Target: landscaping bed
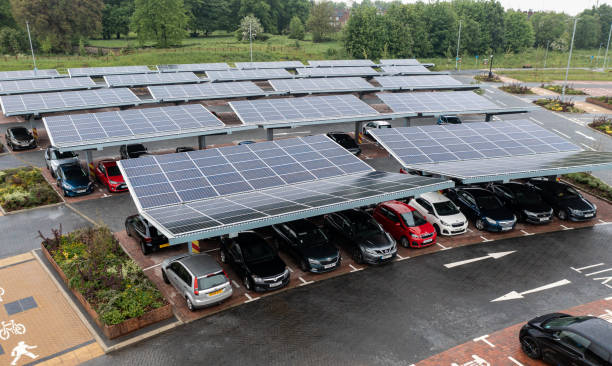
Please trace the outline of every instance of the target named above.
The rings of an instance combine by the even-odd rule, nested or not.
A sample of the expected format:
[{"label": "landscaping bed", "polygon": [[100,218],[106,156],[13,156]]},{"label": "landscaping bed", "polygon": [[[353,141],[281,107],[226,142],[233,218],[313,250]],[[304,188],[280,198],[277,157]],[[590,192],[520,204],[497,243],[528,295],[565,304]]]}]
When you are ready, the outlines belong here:
[{"label": "landscaping bed", "polygon": [[173,317],[172,309],[155,285],[146,277],[142,270],[123,250],[110,230],[105,227],[85,228],[63,235],[60,230],[53,230],[53,237],[47,238],[40,234],[43,241],[41,245],[43,253],[78,300],[107,337],[113,339],[155,323]]},{"label": "landscaping bed", "polygon": [[586,98],[586,102],[594,104],[602,107],[608,109],[612,110],[612,97],[606,96],[602,96],[598,97],[590,97]]},{"label": "landscaping bed", "polygon": [[490,78],[488,72],[487,72],[485,73],[484,73],[474,76],[474,79],[483,82],[502,82],[502,81],[499,76],[493,73]]},{"label": "landscaping bed", "polygon": [[[559,94],[562,94],[563,85],[550,84],[544,85],[546,84],[541,84],[541,88],[552,91]],[[575,89],[568,85],[565,89],[565,94],[568,95],[586,95],[586,93],[581,90]]]},{"label": "landscaping bed", "polygon": [[8,212],[52,204],[62,202],[60,197],[44,178],[40,170],[32,167],[23,167],[0,171],[0,204],[4,210]]},{"label": "landscaping bed", "polygon": [[516,83],[511,83],[513,84],[505,85],[504,85],[498,88],[501,90],[510,93],[515,94],[519,94],[523,95],[528,94],[534,94],[529,87]]},{"label": "landscaping bed", "polygon": [[584,113],[584,111],[580,109],[575,107],[573,101],[563,101],[559,98],[542,98],[534,101],[534,103],[549,110],[559,112],[582,113]]},{"label": "landscaping bed", "polygon": [[599,179],[589,174],[585,173],[570,173],[572,174],[563,175],[562,179],[567,181],[579,187],[579,188],[596,196],[598,196],[607,200],[612,201],[612,187],[611,187]]},{"label": "landscaping bed", "polygon": [[598,117],[593,120],[588,126],[592,128],[608,135],[612,136],[612,119],[602,116],[603,117]]}]

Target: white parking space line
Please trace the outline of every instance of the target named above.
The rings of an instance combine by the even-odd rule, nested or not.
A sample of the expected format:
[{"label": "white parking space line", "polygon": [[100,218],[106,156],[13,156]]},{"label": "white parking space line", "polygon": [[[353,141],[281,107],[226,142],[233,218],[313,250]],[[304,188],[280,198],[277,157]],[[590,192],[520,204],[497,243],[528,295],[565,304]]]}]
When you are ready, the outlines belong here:
[{"label": "white parking space line", "polygon": [[508,105],[500,100],[498,100],[495,102],[503,106],[507,106]]},{"label": "white parking space line", "polygon": [[469,228],[467,228],[468,233],[469,232],[473,232],[473,230]]},{"label": "white parking space line", "polygon": [[534,233],[528,233],[527,231],[523,230],[520,231],[526,236],[535,235]]},{"label": "white parking space line", "polygon": [[572,138],[568,135],[563,133],[556,129],[552,128],[551,130],[564,137],[568,139],[570,139]]},{"label": "white parking space line", "polygon": [[483,239],[483,242],[488,242],[493,240],[488,239],[485,237],[481,235],[480,237]]},{"label": "white parking space line", "polygon": [[612,297],[608,297],[604,299],[607,301],[612,301]]},{"label": "white parking space line", "polygon": [[581,143],[581,145],[588,149],[592,151],[596,151],[597,150],[583,143]]},{"label": "white parking space line", "polygon": [[291,267],[287,266],[287,268],[292,274],[294,271]]},{"label": "white parking space line", "polygon": [[495,345],[493,344],[489,341],[486,339],[490,336],[488,334],[477,338],[473,339],[474,342],[478,342],[481,341],[485,343],[490,346],[490,347],[495,348]]},{"label": "white parking space line", "polygon": [[351,264],[348,265],[352,268],[351,272],[354,272],[363,270],[363,268],[357,268]]},{"label": "white parking space line", "polygon": [[536,119],[532,117],[529,117],[529,119],[538,124],[543,125],[545,124]]},{"label": "white parking space line", "polygon": [[561,224],[560,226],[564,229],[562,230],[570,230],[574,229]]},{"label": "white parking space line", "polygon": [[437,245],[441,247],[442,249],[443,250],[447,250],[452,248],[446,247],[440,243],[438,242],[437,241]]},{"label": "white parking space line", "polygon": [[411,258],[408,256],[404,257],[399,254],[397,254],[396,257],[395,261],[400,261],[405,260]]},{"label": "white parking space line", "polygon": [[254,301],[260,299],[260,297],[253,297],[255,298],[251,297],[248,293],[245,293],[245,297],[246,296],[248,300],[244,302],[246,303]]},{"label": "white parking space line", "polygon": [[143,271],[146,271],[159,266],[162,264],[160,263],[159,263],[143,269]]},{"label": "white parking space line", "polygon": [[586,274],[585,275],[585,276],[589,277],[587,276],[592,276],[598,274],[607,272],[612,271],[612,268],[608,268],[608,269],[598,271]]},{"label": "white parking space line", "polygon": [[575,133],[580,135],[592,141],[595,141],[596,139],[583,133],[579,131],[575,131]]},{"label": "white parking space line", "polygon": [[605,265],[605,263],[600,263],[596,264],[580,268],[569,267],[571,269],[579,273],[582,273],[582,271],[588,269]]},{"label": "white parking space line", "polygon": [[234,287],[239,288],[240,288],[240,285],[234,280],[231,281],[234,286]]},{"label": "white parking space line", "polygon": [[607,223],[601,219],[599,219],[597,220],[601,223]]},{"label": "white parking space line", "polygon": [[207,253],[220,250],[220,248],[215,248],[213,249],[207,250],[202,253]]},{"label": "white parking space line", "polygon": [[302,283],[298,286],[302,286],[307,285],[315,282],[313,281],[308,281],[304,280],[301,276],[299,277],[298,277]]},{"label": "white parking space line", "polygon": [[509,357],[507,358],[515,364],[519,366],[524,366],[524,365],[512,357],[511,356],[507,356]]},{"label": "white parking space line", "polygon": [[612,222],[603,222],[595,224],[595,226],[599,226],[608,225],[612,224]]}]

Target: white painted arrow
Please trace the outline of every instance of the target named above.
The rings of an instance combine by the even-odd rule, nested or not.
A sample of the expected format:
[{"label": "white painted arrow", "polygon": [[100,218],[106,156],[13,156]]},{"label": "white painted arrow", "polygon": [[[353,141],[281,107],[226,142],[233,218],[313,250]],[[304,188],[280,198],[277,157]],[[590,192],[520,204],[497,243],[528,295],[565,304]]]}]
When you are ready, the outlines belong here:
[{"label": "white painted arrow", "polygon": [[475,262],[492,258],[493,259],[498,259],[505,256],[513,253],[517,251],[506,251],[508,252],[504,252],[490,253],[486,256],[470,259],[451,263],[443,265],[447,268],[451,268],[471,263]]},{"label": "white painted arrow", "polygon": [[519,293],[515,291],[510,292],[503,296],[490,301],[495,302],[502,301],[520,299],[525,297],[523,296],[528,294],[542,291],[561,286],[566,285],[571,283],[571,281],[565,279],[560,281],[559,281],[543,286],[530,290]]}]

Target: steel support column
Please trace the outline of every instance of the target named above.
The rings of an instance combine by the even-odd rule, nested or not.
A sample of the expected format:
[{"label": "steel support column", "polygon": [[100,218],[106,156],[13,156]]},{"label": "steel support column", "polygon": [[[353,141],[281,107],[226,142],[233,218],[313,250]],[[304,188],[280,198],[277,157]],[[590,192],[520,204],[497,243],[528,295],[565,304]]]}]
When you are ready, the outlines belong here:
[{"label": "steel support column", "polygon": [[492,115],[490,114],[486,114],[485,117],[485,122],[490,122],[492,117]]},{"label": "steel support column", "polygon": [[406,127],[411,127],[411,119],[410,117],[406,117]]},{"label": "steel support column", "polygon": [[273,141],[274,139],[274,129],[270,128],[266,130],[267,134],[267,140],[269,141]]},{"label": "steel support column", "polygon": [[359,135],[361,131],[361,122],[355,122],[354,138],[357,142],[359,139]]},{"label": "steel support column", "polygon": [[198,149],[201,150],[205,149],[206,147],[206,136],[204,135],[200,135],[202,136],[198,136]]},{"label": "steel support column", "polygon": [[94,173],[94,168],[93,161],[92,150],[87,150],[85,151],[86,155],[86,159],[87,169],[89,175],[92,180],[95,178]]}]

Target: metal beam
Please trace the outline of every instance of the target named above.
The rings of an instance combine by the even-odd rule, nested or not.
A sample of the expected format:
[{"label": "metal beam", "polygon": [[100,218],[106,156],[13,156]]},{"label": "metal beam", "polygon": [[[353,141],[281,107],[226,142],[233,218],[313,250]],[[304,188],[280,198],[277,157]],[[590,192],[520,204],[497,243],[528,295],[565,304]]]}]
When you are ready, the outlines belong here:
[{"label": "metal beam", "polygon": [[267,140],[269,141],[273,141],[274,137],[274,129],[272,128],[270,128],[266,130],[267,136]]},{"label": "metal beam", "polygon": [[490,122],[491,120],[492,115],[490,114],[486,114],[485,117],[485,122]]},{"label": "metal beam", "polygon": [[205,149],[206,147],[206,137],[205,135],[202,135],[198,136],[198,149],[201,150]]},{"label": "metal beam", "polygon": [[361,131],[361,122],[358,121],[356,122],[355,123],[354,138],[357,142],[358,140],[358,138]]},{"label": "metal beam", "polygon": [[406,117],[406,127],[411,127],[411,119],[410,117]]},{"label": "metal beam", "polygon": [[92,150],[86,150],[86,159],[87,169],[89,176],[92,180],[95,178],[94,173],[93,158],[92,154]]}]

